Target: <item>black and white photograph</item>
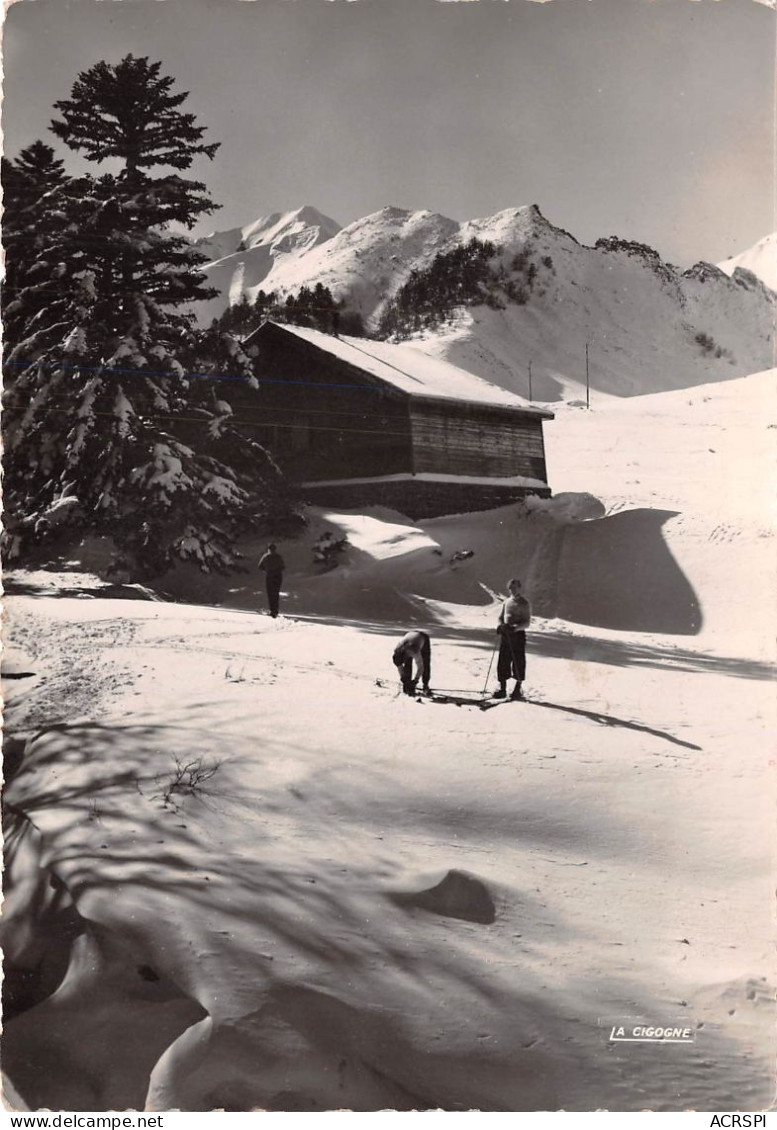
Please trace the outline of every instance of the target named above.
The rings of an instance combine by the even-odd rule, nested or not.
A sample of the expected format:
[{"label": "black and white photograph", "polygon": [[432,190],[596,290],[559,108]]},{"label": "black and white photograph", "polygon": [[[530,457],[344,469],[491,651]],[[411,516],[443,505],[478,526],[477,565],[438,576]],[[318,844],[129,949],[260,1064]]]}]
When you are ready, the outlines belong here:
[{"label": "black and white photograph", "polygon": [[775,4],[770,0],[16,0],[4,9],[2,133],[4,881],[2,1082],[5,1111],[102,1112],[187,1112],[765,1112],[774,1101],[777,1048],[775,889],[777,539]]}]

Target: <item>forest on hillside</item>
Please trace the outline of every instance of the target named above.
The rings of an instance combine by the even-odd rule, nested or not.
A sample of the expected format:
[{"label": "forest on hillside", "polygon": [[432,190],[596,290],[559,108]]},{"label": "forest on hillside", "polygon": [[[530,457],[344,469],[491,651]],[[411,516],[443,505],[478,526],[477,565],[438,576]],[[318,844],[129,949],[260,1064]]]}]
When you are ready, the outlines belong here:
[{"label": "forest on hillside", "polygon": [[449,250],[438,253],[426,269],[414,269],[406,281],[386,304],[379,323],[378,337],[401,339],[419,331],[435,328],[449,320],[457,309],[482,305],[501,310],[509,303],[526,305],[543,272],[553,271],[551,256],[535,257],[530,246],[523,247],[505,264],[504,249],[491,242],[472,239]]}]

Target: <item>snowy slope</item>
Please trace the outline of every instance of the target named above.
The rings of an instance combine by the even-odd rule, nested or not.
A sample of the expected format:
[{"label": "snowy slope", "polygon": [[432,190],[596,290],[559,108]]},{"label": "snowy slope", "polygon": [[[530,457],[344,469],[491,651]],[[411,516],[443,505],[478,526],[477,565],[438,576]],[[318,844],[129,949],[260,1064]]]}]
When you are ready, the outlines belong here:
[{"label": "snowy slope", "polygon": [[472,238],[492,241],[502,248],[501,261],[507,276],[520,283],[521,275],[513,265],[516,254],[528,254],[538,273],[523,305],[505,299],[504,310],[484,306],[459,312],[451,325],[424,334],[413,344],[522,396],[528,393],[528,367],[531,362],[534,399],[558,401],[585,384],[585,345],[589,344],[591,388],[617,395],[626,396],[728,379],[772,365],[776,296],[751,274],[740,270],[732,277],[712,264],[698,264],[684,272],[664,262],[650,248],[611,237],[588,248],[546,220],[535,205],[505,210],[491,217],[458,223],[437,214],[386,208],[300,250],[273,256],[263,242],[251,251],[222,258],[206,269],[211,283],[221,289],[222,297],[197,312],[202,318],[245,296],[251,299],[259,288],[289,291],[321,283],[361,312],[373,330],[385,303],[414,270],[426,268],[437,254]]},{"label": "snowy slope", "polygon": [[775,297],[755,279],[740,272],[733,280],[711,265],[700,264],[682,273],[647,248],[617,240],[602,240],[593,248],[580,246],[574,238],[549,224],[536,210],[518,210],[512,223],[507,213],[478,223],[477,235],[502,243],[506,265],[515,252],[528,248],[539,265],[536,283],[525,306],[509,303],[503,311],[482,307],[461,312],[453,325],[425,335],[418,346],[524,396],[528,391],[528,367],[531,362],[534,399],[551,401],[580,395],[586,379],[586,343],[589,350],[590,388],[622,397],[728,379],[772,365]]},{"label": "snowy slope", "polygon": [[732,275],[738,267],[751,272],[773,291],[777,291],[777,231],[763,238],[747,250],[720,263],[717,265],[728,275]]},{"label": "snowy slope", "polygon": [[[222,289],[221,310],[245,296],[251,301],[259,289],[287,292],[319,283],[330,288],[336,298],[347,297],[350,305],[368,314],[374,312],[386,295],[398,287],[412,268],[429,261],[445,246],[458,230],[456,222],[428,212],[410,212],[391,207],[386,207],[315,243],[313,249],[306,247],[304,255],[290,254],[280,258],[255,260],[239,252],[205,268],[209,283]],[[205,308],[199,303],[195,310],[201,321],[212,314],[214,303]],[[224,285],[229,270],[229,286]]]},{"label": "snowy slope", "polygon": [[[526,515],[519,507],[413,523],[393,512],[312,513],[305,533],[279,544],[287,563],[282,618],[270,621],[257,574],[205,579],[182,573],[168,582],[219,607],[11,595],[6,630],[34,677],[11,683],[7,719],[11,734],[64,722],[33,742],[5,798],[33,821],[11,835],[3,923],[7,960],[33,970],[68,970],[56,992],[5,1023],[3,1067],[26,1104],[73,1110],[350,1109],[763,1110],[772,1099],[775,1044],[773,691],[774,371],[694,389],[625,400],[600,397],[589,411],[564,405],[546,429],[549,467],[556,490],[571,492]],[[537,613],[529,635],[528,703],[476,709],[493,651],[497,592],[520,570]],[[409,624],[425,625],[433,635],[432,686],[454,693],[453,703],[398,698],[390,650]],[[690,1026],[694,1043],[670,1048],[609,1043],[610,1024],[628,1018]],[[322,528],[343,531],[351,543],[339,566],[322,573],[310,551]],[[218,767],[197,789],[166,794],[177,759]],[[19,577],[27,593],[65,590],[68,578]],[[45,945],[31,926],[32,905],[50,912]]]}]

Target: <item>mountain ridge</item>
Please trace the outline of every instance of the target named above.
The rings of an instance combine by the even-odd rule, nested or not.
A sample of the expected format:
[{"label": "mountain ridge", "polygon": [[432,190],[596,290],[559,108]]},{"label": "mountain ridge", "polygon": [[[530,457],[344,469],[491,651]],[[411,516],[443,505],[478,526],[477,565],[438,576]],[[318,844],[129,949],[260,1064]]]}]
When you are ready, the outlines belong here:
[{"label": "mountain ridge", "polygon": [[777,295],[747,265],[746,252],[738,262],[718,265],[701,261],[683,271],[667,262],[649,245],[608,235],[589,247],[549,221],[535,203],[460,222],[427,210],[410,210],[389,205],[342,228],[310,206],[285,213],[276,213],[209,239],[214,252],[238,245],[203,268],[209,282],[220,290],[219,298],[195,311],[204,323],[230,305],[274,289],[280,296],[320,283],[362,316],[368,333],[375,334],[388,304],[413,273],[423,276],[438,256],[475,239],[494,244],[495,298],[485,306],[468,305],[444,311],[440,324],[401,334],[416,346],[525,397],[530,366],[534,399],[553,401],[585,383],[585,350],[588,345],[590,387],[619,396],[686,387],[760,371],[773,363],[773,340]]}]

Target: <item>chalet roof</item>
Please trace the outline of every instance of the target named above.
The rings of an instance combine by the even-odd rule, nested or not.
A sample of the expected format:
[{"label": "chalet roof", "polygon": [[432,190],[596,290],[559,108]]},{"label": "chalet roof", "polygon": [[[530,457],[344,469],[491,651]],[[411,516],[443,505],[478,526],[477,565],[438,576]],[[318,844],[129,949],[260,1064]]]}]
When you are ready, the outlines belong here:
[{"label": "chalet roof", "polygon": [[518,396],[443,360],[428,355],[409,345],[327,334],[314,329],[269,321],[248,337],[244,344],[255,341],[269,325],[302,340],[414,397],[448,400],[509,409],[552,420],[553,413],[535,406]]}]

